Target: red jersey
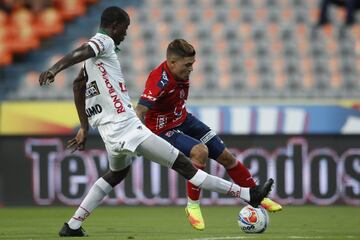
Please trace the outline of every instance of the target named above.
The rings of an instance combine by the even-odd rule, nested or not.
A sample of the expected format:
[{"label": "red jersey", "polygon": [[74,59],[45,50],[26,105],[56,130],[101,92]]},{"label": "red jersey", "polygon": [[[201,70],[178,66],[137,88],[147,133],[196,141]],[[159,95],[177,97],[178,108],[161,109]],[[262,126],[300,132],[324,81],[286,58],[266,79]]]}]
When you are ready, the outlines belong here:
[{"label": "red jersey", "polygon": [[144,91],[139,100],[139,104],[146,106],[149,108],[145,116],[145,125],[156,134],[158,134],[172,128],[179,126],[185,121],[187,114],[186,105],[186,101],[188,97],[189,81],[181,81],[183,82],[176,81],[170,72],[165,61],[150,73],[146,82]]}]

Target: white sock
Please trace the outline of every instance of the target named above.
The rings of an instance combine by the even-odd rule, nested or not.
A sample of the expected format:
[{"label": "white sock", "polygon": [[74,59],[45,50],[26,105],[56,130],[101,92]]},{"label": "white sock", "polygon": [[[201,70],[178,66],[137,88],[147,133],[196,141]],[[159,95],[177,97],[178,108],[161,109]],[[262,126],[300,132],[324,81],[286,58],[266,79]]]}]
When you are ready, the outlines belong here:
[{"label": "white sock", "polygon": [[250,201],[250,190],[249,188],[241,187],[234,183],[225,180],[215,176],[207,174],[207,173],[199,169],[198,170],[197,172],[189,181],[196,186],[200,187],[200,188],[220,193],[225,194],[238,198],[240,198],[246,201]]},{"label": "white sock", "polygon": [[192,199],[188,197],[188,203],[187,204],[188,206],[193,205],[199,205],[200,204],[200,200],[192,200]]},{"label": "white sock", "polygon": [[83,222],[91,213],[102,201],[107,194],[113,189],[110,184],[103,179],[104,178],[99,178],[94,184],[91,188],[86,196],[73,216],[68,222],[70,228],[73,229],[79,229]]}]

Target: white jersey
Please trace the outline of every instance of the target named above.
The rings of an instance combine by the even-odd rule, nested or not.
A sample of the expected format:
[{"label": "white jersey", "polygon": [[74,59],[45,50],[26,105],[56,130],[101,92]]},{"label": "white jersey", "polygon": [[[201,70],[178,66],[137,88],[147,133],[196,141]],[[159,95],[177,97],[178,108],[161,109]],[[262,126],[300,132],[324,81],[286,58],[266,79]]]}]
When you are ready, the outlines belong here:
[{"label": "white jersey", "polygon": [[86,112],[90,125],[94,128],[100,125],[111,122],[117,122],[124,121],[131,118],[136,118],[136,114],[131,104],[130,98],[127,91],[119,60],[115,51],[116,46],[113,40],[107,34],[98,33],[87,42],[94,51],[96,56],[86,60],[84,65],[88,78],[86,85]]},{"label": "white jersey", "polygon": [[[121,70],[120,63],[116,54],[114,41],[106,34],[98,33],[87,42],[94,51],[96,56],[85,61],[84,67],[88,77],[86,85],[86,112],[89,122],[92,127],[98,127],[99,132],[105,144],[108,155],[110,169],[114,171],[122,170],[132,163],[131,153],[136,152],[139,148],[139,153],[152,160],[168,167],[172,166],[179,153],[173,146],[150,131],[140,120],[132,107]],[[156,147],[154,149],[154,142]]]}]

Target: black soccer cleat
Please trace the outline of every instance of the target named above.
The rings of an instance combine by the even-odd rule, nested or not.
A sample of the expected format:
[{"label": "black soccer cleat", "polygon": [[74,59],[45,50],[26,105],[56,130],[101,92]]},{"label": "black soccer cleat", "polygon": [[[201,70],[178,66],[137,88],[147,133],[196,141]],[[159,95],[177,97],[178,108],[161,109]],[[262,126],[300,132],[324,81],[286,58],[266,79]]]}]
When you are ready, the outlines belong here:
[{"label": "black soccer cleat", "polygon": [[263,199],[269,194],[272,188],[274,181],[272,178],[269,178],[263,185],[259,185],[252,188],[250,188],[250,200],[248,203],[253,207],[257,208],[260,204]]},{"label": "black soccer cleat", "polygon": [[60,231],[59,232],[59,236],[62,237],[87,237],[88,235],[82,227],[81,227],[78,229],[74,230],[69,227],[68,223],[64,223],[64,224]]}]

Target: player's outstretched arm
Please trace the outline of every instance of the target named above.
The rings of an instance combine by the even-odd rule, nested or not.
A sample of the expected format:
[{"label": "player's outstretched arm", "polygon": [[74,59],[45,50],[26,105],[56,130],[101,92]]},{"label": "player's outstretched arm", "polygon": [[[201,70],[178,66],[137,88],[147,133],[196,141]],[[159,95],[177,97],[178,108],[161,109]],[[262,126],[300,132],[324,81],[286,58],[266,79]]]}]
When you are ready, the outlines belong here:
[{"label": "player's outstretched arm", "polygon": [[73,83],[73,88],[74,100],[78,115],[80,122],[80,128],[77,133],[76,137],[68,141],[67,148],[71,149],[73,153],[76,149],[81,151],[85,149],[85,145],[87,136],[88,128],[89,128],[88,119],[85,110],[85,95],[87,76],[86,71],[82,68]]},{"label": "player's outstretched arm", "polygon": [[78,115],[80,122],[81,128],[85,129],[87,131],[89,127],[88,120],[85,110],[85,93],[86,87],[87,75],[84,69],[85,68],[82,68],[73,83],[73,88],[74,100]]},{"label": "player's outstretched arm", "polygon": [[135,109],[137,115],[142,122],[143,123],[145,124],[145,117],[146,113],[149,109],[149,108],[141,104],[138,104]]},{"label": "player's outstretched arm", "polygon": [[55,76],[61,71],[75,64],[83,61],[87,59],[95,56],[95,53],[93,49],[86,43],[66,55],[56,63],[47,70],[41,73],[39,79],[40,86],[48,84],[54,81]]}]

